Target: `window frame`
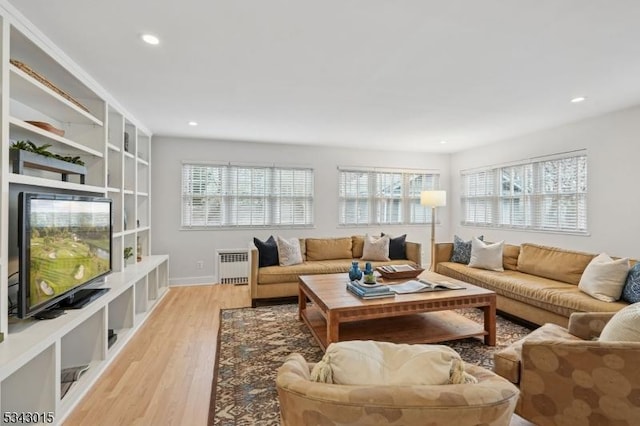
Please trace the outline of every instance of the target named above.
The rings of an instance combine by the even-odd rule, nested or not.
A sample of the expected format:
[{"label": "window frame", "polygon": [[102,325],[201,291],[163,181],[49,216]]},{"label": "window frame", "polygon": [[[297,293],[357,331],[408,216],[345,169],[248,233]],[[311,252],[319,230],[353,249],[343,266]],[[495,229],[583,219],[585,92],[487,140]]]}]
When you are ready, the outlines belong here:
[{"label": "window frame", "polygon": [[[468,226],[550,233],[557,233],[573,235],[589,235],[588,208],[588,157],[585,149],[475,169],[464,170],[460,171],[461,183],[461,225]],[[571,191],[563,190],[562,183],[567,180],[567,176],[574,181],[575,187]],[[573,166],[573,174],[563,175],[563,170]],[[552,166],[556,168],[556,173],[546,180]],[[550,189],[546,186],[552,181],[558,187]],[[572,214],[563,214],[563,206]],[[518,174],[517,187],[515,178]],[[556,213],[549,212],[555,208]],[[553,226],[549,222],[556,222]],[[573,222],[571,226],[566,224]]]},{"label": "window frame", "polygon": [[[338,167],[338,217],[337,221],[339,227],[364,227],[381,225],[390,226],[399,225],[403,226],[431,224],[431,208],[420,205],[420,193],[425,190],[439,189],[440,183],[440,172],[436,170],[415,170],[386,168]],[[397,186],[398,193],[392,192],[381,190],[382,182],[386,180],[388,185],[392,183]],[[351,185],[346,181],[351,173],[353,179],[358,179],[356,175],[361,175],[360,180],[367,180],[361,184]],[[421,179],[421,185],[417,190],[411,185],[414,179]],[[347,211],[349,201],[354,202],[356,207],[351,213]],[[363,204],[366,212],[360,213],[357,208]],[[395,175],[400,180],[384,179]],[[352,195],[348,193],[354,190],[363,191]],[[394,218],[394,201],[397,211]],[[346,219],[353,217],[351,221]]]},{"label": "window frame", "polygon": [[[315,194],[314,169],[310,167],[273,165],[220,163],[211,163],[183,160],[181,167],[181,207],[180,230],[213,230],[283,228],[314,228],[314,204]],[[219,175],[219,182],[189,181],[189,169],[197,168]],[[195,199],[202,200],[204,206],[199,219],[193,207]],[[283,211],[283,203],[288,203],[292,221],[282,221]],[[208,203],[217,202],[220,206],[217,210],[208,208]],[[281,178],[283,173],[293,173],[292,177],[284,182]],[[302,179],[296,183],[295,173],[302,173]],[[201,185],[199,194],[189,187]],[[252,203],[257,203],[263,205],[258,210],[254,210]],[[254,222],[253,214],[257,212],[256,219],[262,215],[262,220]],[[304,206],[294,213],[296,204]],[[290,187],[288,191],[282,191],[285,185]],[[302,222],[295,220],[302,216]],[[215,219],[209,219],[209,215],[213,215]],[[249,206],[245,210],[241,206]],[[247,220],[251,223],[241,223]]]}]

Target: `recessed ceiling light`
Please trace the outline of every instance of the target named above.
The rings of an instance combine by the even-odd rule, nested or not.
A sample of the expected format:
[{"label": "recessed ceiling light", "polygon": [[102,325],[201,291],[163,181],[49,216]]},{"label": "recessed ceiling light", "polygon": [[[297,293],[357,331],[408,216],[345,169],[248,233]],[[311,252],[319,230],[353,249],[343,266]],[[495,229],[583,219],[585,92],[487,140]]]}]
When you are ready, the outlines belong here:
[{"label": "recessed ceiling light", "polygon": [[188,125],[193,126],[197,126],[198,124],[198,123],[194,121],[190,121],[189,120]]},{"label": "recessed ceiling light", "polygon": [[160,41],[159,42],[159,38],[151,34],[143,34],[141,37],[143,41],[149,44],[154,45],[158,45]]},{"label": "recessed ceiling light", "polygon": [[446,140],[442,140],[441,139],[440,144],[445,144],[448,142]]},{"label": "recessed ceiling light", "polygon": [[582,102],[586,100],[586,97],[576,97],[570,100],[572,101],[570,102],[574,103],[578,103]]}]

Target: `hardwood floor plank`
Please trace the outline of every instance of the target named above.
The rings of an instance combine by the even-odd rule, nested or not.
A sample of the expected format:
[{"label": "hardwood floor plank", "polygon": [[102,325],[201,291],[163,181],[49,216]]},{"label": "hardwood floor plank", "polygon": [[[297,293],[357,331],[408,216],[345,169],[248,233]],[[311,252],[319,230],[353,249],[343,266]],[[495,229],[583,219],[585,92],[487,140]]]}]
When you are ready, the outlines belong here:
[{"label": "hardwood floor plank", "polygon": [[206,286],[172,287],[144,325],[121,352],[98,381],[65,421],[63,425],[148,425],[152,424],[173,425],[206,425],[207,421],[219,322],[220,309],[251,306],[248,286],[212,285]]}]

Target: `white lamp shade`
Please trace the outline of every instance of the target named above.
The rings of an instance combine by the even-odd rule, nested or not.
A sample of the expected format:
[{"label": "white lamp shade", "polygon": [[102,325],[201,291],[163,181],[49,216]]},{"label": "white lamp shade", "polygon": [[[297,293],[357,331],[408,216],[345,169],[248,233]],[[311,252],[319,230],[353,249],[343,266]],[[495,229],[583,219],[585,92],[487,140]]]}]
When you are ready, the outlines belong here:
[{"label": "white lamp shade", "polygon": [[428,191],[421,191],[421,205],[433,207],[439,207],[446,206],[446,191],[440,190],[432,190]]}]

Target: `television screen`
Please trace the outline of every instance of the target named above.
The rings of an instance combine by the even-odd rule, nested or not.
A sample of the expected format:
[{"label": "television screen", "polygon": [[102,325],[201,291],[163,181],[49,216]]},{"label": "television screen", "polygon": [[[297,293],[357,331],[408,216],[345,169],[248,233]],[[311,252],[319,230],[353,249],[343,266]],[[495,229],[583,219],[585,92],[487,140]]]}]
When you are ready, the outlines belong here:
[{"label": "television screen", "polygon": [[19,317],[24,318],[56,304],[79,289],[111,272],[111,243],[112,239],[111,200],[106,198],[52,194],[22,193],[20,205],[21,246],[20,257]]}]

